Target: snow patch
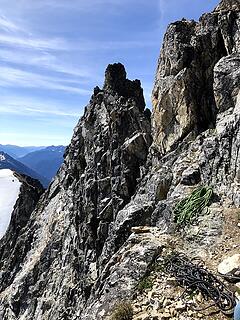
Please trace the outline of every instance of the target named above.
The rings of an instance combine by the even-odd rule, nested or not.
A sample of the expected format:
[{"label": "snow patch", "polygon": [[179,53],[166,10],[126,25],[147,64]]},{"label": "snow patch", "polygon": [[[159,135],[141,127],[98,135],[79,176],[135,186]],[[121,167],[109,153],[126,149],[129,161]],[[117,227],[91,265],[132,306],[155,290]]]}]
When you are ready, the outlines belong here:
[{"label": "snow patch", "polygon": [[1,170],[0,171],[0,238],[2,238],[6,232],[9,225],[11,219],[11,215],[15,204],[18,198],[20,190],[21,184],[18,179],[14,176],[13,171],[12,171],[8,169],[3,169]]},{"label": "snow patch", "polygon": [[0,161],[5,161],[6,159],[4,155],[2,154],[0,154]]}]

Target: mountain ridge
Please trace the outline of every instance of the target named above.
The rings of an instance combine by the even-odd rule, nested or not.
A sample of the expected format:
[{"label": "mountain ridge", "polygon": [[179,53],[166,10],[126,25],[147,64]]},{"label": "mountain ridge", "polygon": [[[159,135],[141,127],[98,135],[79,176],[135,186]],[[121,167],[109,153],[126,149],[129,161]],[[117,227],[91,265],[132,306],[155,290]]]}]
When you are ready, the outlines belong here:
[{"label": "mountain ridge", "polygon": [[35,151],[39,149],[46,148],[44,147],[39,147],[33,146],[21,147],[16,145],[6,144],[7,145],[0,144],[0,151],[4,152],[8,154],[12,157],[16,159],[19,157],[23,156],[30,152]]},{"label": "mountain ridge", "polygon": [[49,146],[39,150],[31,152],[26,155],[17,159],[19,161],[28,167],[37,172],[42,176],[45,177],[46,180],[51,181],[54,176],[55,176],[63,161],[63,157],[65,150],[65,146],[60,145],[58,146]]},{"label": "mountain ridge", "polygon": [[38,180],[42,183],[44,187],[47,187],[49,183],[49,180],[48,180],[44,177],[40,175],[36,172],[19,161],[10,156],[6,153],[2,152],[0,152],[0,169],[9,169],[16,172],[20,174],[24,174]]},{"label": "mountain ridge", "polygon": [[[222,0],[220,4],[224,9],[203,15],[199,22],[183,21],[171,24],[167,30],[158,63],[153,93],[153,113],[146,109],[140,81],[127,79],[124,66],[119,63],[108,65],[103,88],[95,87],[92,97],[76,127],[70,144],[66,150],[63,164],[27,221],[20,227],[21,237],[15,241],[18,248],[22,248],[19,258],[21,262],[20,266],[2,269],[0,276],[0,317],[4,320],[51,320],[107,320],[112,319],[124,301],[132,313],[130,319],[200,319],[199,311],[190,310],[188,306],[196,306],[196,300],[203,307],[205,297],[189,297],[186,303],[179,287],[163,270],[161,263],[176,251],[187,256],[191,260],[197,257],[204,263],[205,269],[217,273],[219,262],[238,253],[239,238],[238,213],[240,202],[239,181],[240,145],[240,105],[239,86],[240,44],[239,37],[240,15],[235,6],[225,7],[226,1]],[[200,189],[205,190],[211,189],[212,198],[190,223],[178,225],[176,221],[176,208]],[[204,314],[205,319],[225,320],[227,315],[219,313]],[[9,267],[9,255],[0,255],[0,261]],[[8,240],[3,245],[5,252],[14,234],[8,233]],[[153,287],[145,288],[151,282]]]}]

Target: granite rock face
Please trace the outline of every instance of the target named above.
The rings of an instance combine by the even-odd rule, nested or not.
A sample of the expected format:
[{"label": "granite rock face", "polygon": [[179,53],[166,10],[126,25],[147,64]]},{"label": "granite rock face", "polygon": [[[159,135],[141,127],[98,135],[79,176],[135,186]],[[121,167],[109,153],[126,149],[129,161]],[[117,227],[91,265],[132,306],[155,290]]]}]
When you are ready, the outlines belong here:
[{"label": "granite rock face", "polygon": [[216,7],[215,11],[229,11],[231,10],[236,11],[240,11],[240,5],[238,0],[222,0],[218,6]]},{"label": "granite rock face", "polygon": [[214,95],[217,109],[220,111],[224,111],[231,108],[234,108],[237,102],[239,90],[240,76],[240,53],[235,53],[224,57],[215,65],[214,70]]},{"label": "granite rock face", "polygon": [[[166,33],[158,64],[152,99],[153,103],[153,119],[154,145],[161,154],[164,154],[175,148],[177,144],[190,135],[196,135],[205,130],[215,126],[217,110],[212,87],[214,76],[214,67],[219,60],[225,56],[238,53],[239,49],[239,1],[222,1],[218,8],[212,14],[205,14],[201,17],[199,22],[184,20],[170,24]],[[233,64],[234,56],[232,58],[231,64]],[[226,60],[225,69],[228,64]]]},{"label": "granite rock face", "polygon": [[[115,304],[122,300],[132,301],[139,281],[148,273],[157,256],[168,246],[168,236],[182,246],[181,250],[190,255],[198,254],[202,257],[213,257],[221,238],[231,237],[226,230],[230,219],[229,210],[234,210],[240,206],[240,151],[239,36],[239,16],[238,1],[222,1],[213,13],[203,15],[199,23],[184,20],[170,25],[167,31],[159,60],[153,94],[153,116],[145,106],[140,80],[127,80],[125,68],[120,63],[107,66],[103,88],[96,87],[83,115],[75,129],[72,140],[66,151],[64,163],[54,180],[22,227],[20,236],[14,239],[14,245],[19,251],[19,265],[12,262],[16,254],[7,254],[5,249],[1,264],[7,266],[0,272],[0,318],[4,320],[61,320],[66,319],[101,320],[108,319]],[[214,198],[207,214],[201,215],[193,225],[177,230],[173,215],[173,206],[200,185],[212,185]],[[10,229],[4,241],[4,247],[10,246],[14,232]],[[149,226],[141,229],[147,233],[135,233],[139,226]]]}]

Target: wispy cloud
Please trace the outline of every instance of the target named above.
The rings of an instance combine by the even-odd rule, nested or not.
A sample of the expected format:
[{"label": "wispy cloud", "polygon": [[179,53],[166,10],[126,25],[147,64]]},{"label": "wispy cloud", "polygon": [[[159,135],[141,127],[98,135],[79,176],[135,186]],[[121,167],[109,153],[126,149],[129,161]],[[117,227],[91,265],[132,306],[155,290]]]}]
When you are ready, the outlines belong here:
[{"label": "wispy cloud", "polygon": [[[0,27],[4,28],[5,33],[0,33],[0,43],[3,47],[0,53],[0,60],[9,66],[0,65],[0,87],[25,88],[35,88],[56,91],[62,91],[74,94],[83,95],[88,95],[92,92],[87,89],[79,87],[86,83],[91,76],[91,72],[85,69],[81,70],[62,61],[54,54],[48,51],[63,51],[68,50],[67,42],[63,39],[59,38],[44,38],[34,37],[29,30],[27,31],[23,28],[2,15],[0,17]],[[44,75],[44,69],[49,70],[48,75]],[[63,73],[68,76],[66,77],[55,73]],[[12,64],[17,65],[17,67],[10,65]],[[13,46],[17,50],[12,50]],[[24,70],[27,68],[31,70]]]},{"label": "wispy cloud", "polygon": [[30,135],[27,133],[23,133],[12,131],[14,132],[1,132],[1,129],[0,131],[0,140],[2,144],[16,144],[20,146],[41,146],[46,145],[44,146],[53,145],[68,145],[71,137],[65,134],[60,134],[38,133],[33,133]]},{"label": "wispy cloud", "polygon": [[46,105],[45,108],[35,106],[36,107],[31,106],[27,106],[18,104],[15,104],[11,102],[12,103],[7,103],[3,105],[5,106],[0,106],[0,112],[3,114],[9,114],[22,115],[32,117],[33,115],[37,116],[42,114],[43,115],[50,115],[68,117],[79,118],[79,114],[75,113],[67,112],[55,109],[46,109]]},{"label": "wispy cloud", "polygon": [[80,51],[88,51],[105,50],[111,51],[113,50],[128,49],[135,48],[133,49],[140,48],[144,48],[154,46],[157,44],[154,40],[150,40],[146,39],[146,41],[133,39],[129,40],[115,41],[111,40],[107,41],[100,41],[96,40],[92,41],[88,41],[79,39],[79,42],[78,40],[79,45],[75,45],[75,50]]},{"label": "wispy cloud", "polygon": [[45,39],[31,38],[19,36],[15,36],[3,34],[0,34],[0,43],[10,46],[14,47],[27,48],[38,50],[45,49],[45,50],[66,51],[88,51],[105,50],[128,49],[128,48],[145,47],[154,46],[155,42],[152,40],[148,40],[144,41],[131,39],[133,40],[113,41],[104,41],[92,40],[92,41],[81,39],[75,39],[74,42],[67,41],[62,38],[58,38],[52,39],[51,38]]},{"label": "wispy cloud", "polygon": [[19,22],[14,21],[10,19],[0,12],[0,30],[3,30],[0,34],[0,44],[3,45],[19,48],[26,48],[38,50],[54,50],[61,51],[68,50],[67,44],[64,38],[56,37],[40,37],[33,34],[32,30],[28,29]]},{"label": "wispy cloud", "polygon": [[4,15],[0,14],[0,29],[4,29],[3,30],[8,32],[11,31],[16,32],[14,31],[19,31],[24,30],[6,17]]},{"label": "wispy cloud", "polygon": [[[97,82],[98,78],[96,72],[88,67],[82,65],[81,68],[75,66],[69,63],[64,62],[64,58],[60,58],[53,54],[45,51],[38,52],[30,50],[20,49],[16,51],[6,48],[0,50],[0,60],[7,63],[16,64],[20,66],[26,66],[35,67],[39,69],[46,70],[54,72],[63,73],[70,76],[76,77],[78,78],[74,80],[80,83],[87,83],[89,79],[94,78]],[[98,80],[101,80],[100,76]]]},{"label": "wispy cloud", "polygon": [[[2,74],[0,76],[0,86],[17,86],[35,88],[35,87],[66,91],[79,94],[89,94],[88,90],[73,86],[62,85],[63,79],[61,75],[57,80],[56,78],[40,76],[31,72],[22,71],[23,66],[35,67],[38,69],[47,70],[53,72],[63,73],[74,78],[65,81],[65,82],[82,84],[94,79],[97,84],[102,80],[96,71],[82,64],[81,68],[73,64],[65,62],[65,58],[58,53],[58,51],[78,54],[85,53],[95,53],[97,48],[98,51],[114,51],[148,47],[155,46],[155,41],[150,40],[144,41],[140,40],[106,41],[78,39],[71,41],[61,38],[45,38],[34,37],[30,32],[22,32],[23,28],[13,23],[9,20],[3,18],[2,23],[7,26],[10,32],[6,34],[0,33],[0,43],[3,47],[0,53],[0,60],[6,63],[17,64],[19,68],[10,68],[1,67]],[[14,30],[21,31],[13,34]]]},{"label": "wispy cloud", "polygon": [[[85,12],[88,11],[92,11],[90,12],[96,11],[100,9],[104,6],[108,6],[108,10],[113,10],[115,6],[116,7],[122,6],[129,3],[129,0],[93,0],[89,1],[83,0],[75,0],[71,1],[67,0],[43,0],[39,1],[35,1],[32,5],[31,10],[42,8],[66,9],[68,10],[81,11]],[[146,0],[133,0],[136,2],[144,1]]]},{"label": "wispy cloud", "polygon": [[71,80],[69,80],[47,76],[31,72],[25,71],[20,69],[8,67],[0,67],[0,87],[21,87],[34,88],[45,89],[50,90],[51,89],[63,91],[71,93],[74,93],[82,95],[88,95],[92,92],[86,89],[83,89],[73,86],[66,84],[69,82],[74,82]]},{"label": "wispy cloud", "polygon": [[68,48],[66,42],[62,39],[58,38],[52,39],[51,38],[45,39],[32,38],[24,36],[18,35],[19,36],[4,34],[0,34],[0,43],[14,47],[30,48],[35,49],[41,49],[56,50],[60,50],[60,51],[64,50],[68,50]]},{"label": "wispy cloud", "polygon": [[78,111],[71,109],[66,110],[65,106],[61,104],[61,102],[52,101],[50,100],[46,100],[43,102],[40,100],[32,98],[17,96],[3,96],[0,100],[0,113],[5,114],[11,114],[22,115],[32,117],[33,115],[38,116],[46,116],[51,115],[59,117],[63,117],[78,118],[80,117],[79,111]]}]

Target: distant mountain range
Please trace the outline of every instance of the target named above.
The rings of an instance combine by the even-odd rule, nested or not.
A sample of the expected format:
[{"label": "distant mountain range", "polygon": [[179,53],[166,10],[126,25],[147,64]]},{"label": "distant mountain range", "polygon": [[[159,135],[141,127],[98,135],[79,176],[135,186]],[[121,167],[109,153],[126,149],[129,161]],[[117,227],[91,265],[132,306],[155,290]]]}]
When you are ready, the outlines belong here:
[{"label": "distant mountain range", "polygon": [[61,165],[63,161],[63,157],[65,150],[65,146],[33,147],[21,147],[13,145],[0,145],[0,169],[10,169],[20,173],[22,173],[39,180],[45,188],[48,186],[51,180],[55,175]]},{"label": "distant mountain range", "polygon": [[6,153],[12,157],[16,159],[20,157],[22,157],[31,152],[36,151],[47,147],[43,146],[32,146],[22,147],[14,145],[9,145],[11,144],[4,145],[0,144],[0,152],[2,151]]},{"label": "distant mountain range", "polygon": [[26,155],[25,156],[18,159],[20,161],[27,166],[33,170],[37,172],[48,180],[51,180],[55,175],[61,165],[63,161],[63,156],[65,151],[65,147],[63,146],[51,146],[37,151],[31,152]]},{"label": "distant mountain range", "polygon": [[24,174],[31,177],[36,179],[40,181],[42,185],[46,188],[48,185],[50,181],[33,170],[26,166],[22,163],[13,158],[6,153],[2,152],[0,152],[0,169],[8,169],[18,172],[16,173]]}]

